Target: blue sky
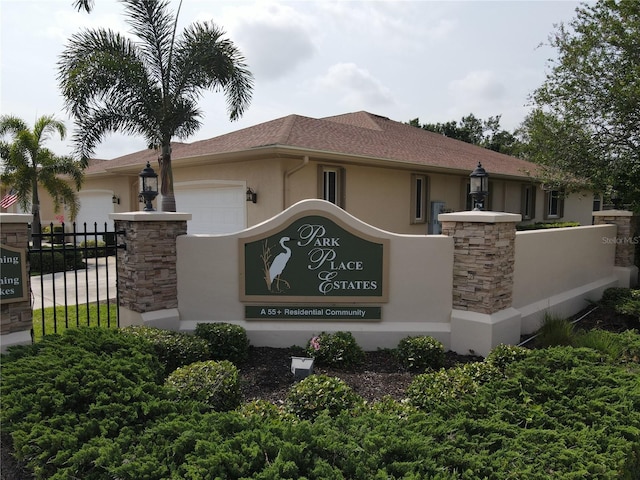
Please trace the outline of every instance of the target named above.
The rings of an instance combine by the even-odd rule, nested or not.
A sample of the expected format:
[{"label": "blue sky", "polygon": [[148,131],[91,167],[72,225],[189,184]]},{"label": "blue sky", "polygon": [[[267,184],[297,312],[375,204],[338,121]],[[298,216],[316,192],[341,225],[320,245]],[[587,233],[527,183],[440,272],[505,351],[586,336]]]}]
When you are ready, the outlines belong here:
[{"label": "blue sky", "polygon": [[[525,118],[529,94],[544,81],[549,59],[555,58],[555,51],[544,45],[555,24],[571,21],[580,2],[536,0],[524,1],[405,1],[401,0],[355,1],[261,1],[184,0],[180,16],[182,26],[197,20],[210,20],[224,28],[243,53],[256,80],[252,104],[241,120],[229,122],[222,93],[206,93],[200,105],[205,114],[201,130],[186,142],[209,138],[290,114],[321,117],[363,110],[404,122],[419,116],[421,123],[457,120],[470,112],[483,119],[502,114],[501,127],[512,131]],[[0,5],[0,113],[17,115],[30,124],[40,115],[53,114],[65,121],[71,132],[73,124],[64,111],[56,79],[56,62],[69,36],[83,28],[110,28],[123,32],[129,31],[122,17],[123,6],[116,0],[97,0],[92,14],[75,12],[71,0],[1,0]],[[97,158],[112,158],[145,148],[145,140],[116,134],[108,137],[95,152]],[[71,153],[70,134],[65,142],[51,141],[47,145],[59,154]],[[178,0],[171,0],[171,6],[177,8]]]}]

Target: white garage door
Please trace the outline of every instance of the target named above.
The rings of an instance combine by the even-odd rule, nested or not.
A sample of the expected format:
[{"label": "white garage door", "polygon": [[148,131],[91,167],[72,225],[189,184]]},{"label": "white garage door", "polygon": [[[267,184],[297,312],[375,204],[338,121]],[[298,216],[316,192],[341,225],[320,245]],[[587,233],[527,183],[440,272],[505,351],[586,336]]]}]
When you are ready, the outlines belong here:
[{"label": "white garage door", "polygon": [[192,214],[192,219],[187,224],[187,230],[189,234],[220,234],[240,231],[246,228],[246,210],[245,191],[242,186],[231,185],[209,186],[205,188],[187,188],[176,185],[174,188],[176,200],[176,211]]},{"label": "white garage door", "polygon": [[86,222],[87,226],[87,231],[91,232],[95,231],[94,222],[97,222],[98,231],[104,231],[105,222],[107,222],[108,231],[113,229],[113,222],[109,218],[109,214],[114,212],[114,205],[112,201],[113,192],[102,190],[100,191],[83,191],[79,192],[80,205],[81,205],[79,213],[76,219],[76,228],[78,232],[83,232],[84,227],[83,223]]}]

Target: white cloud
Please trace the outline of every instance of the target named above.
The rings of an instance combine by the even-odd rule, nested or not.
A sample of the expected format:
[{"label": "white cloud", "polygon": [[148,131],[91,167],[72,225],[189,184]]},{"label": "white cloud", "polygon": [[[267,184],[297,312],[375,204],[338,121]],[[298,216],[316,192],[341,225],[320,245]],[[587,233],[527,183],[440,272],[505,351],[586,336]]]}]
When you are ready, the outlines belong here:
[{"label": "white cloud", "polygon": [[339,63],[330,67],[325,75],[319,78],[316,82],[316,88],[325,93],[332,92],[334,96],[339,97],[338,102],[348,108],[365,109],[371,109],[371,107],[390,105],[394,103],[391,91],[386,87],[366,70],[358,67],[355,63]]},{"label": "white cloud", "polygon": [[257,80],[274,80],[285,76],[316,55],[316,47],[313,41],[314,20],[299,9],[294,8],[297,4],[261,2],[248,4],[240,3],[238,7],[226,11],[223,16],[224,26],[230,33],[229,37],[238,45],[246,59],[249,67]]},{"label": "white cloud", "polygon": [[484,70],[482,71],[474,71],[470,72],[462,79],[453,80],[449,85],[450,92],[457,98],[462,97],[464,100],[476,102],[496,101],[505,96],[506,88],[497,76],[492,71]]}]

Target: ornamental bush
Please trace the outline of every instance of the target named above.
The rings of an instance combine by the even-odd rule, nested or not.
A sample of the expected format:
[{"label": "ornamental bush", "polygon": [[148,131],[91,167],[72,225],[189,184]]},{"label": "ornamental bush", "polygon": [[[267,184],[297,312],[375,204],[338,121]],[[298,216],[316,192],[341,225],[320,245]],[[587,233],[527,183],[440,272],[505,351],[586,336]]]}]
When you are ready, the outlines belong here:
[{"label": "ornamental bush", "polygon": [[175,395],[178,400],[193,400],[204,403],[216,411],[226,411],[234,409],[239,406],[241,399],[238,377],[238,369],[228,360],[218,361],[208,360],[210,361],[197,362],[181,367],[172,372],[166,380],[165,385]]},{"label": "ornamental bush", "polygon": [[122,331],[128,334],[140,337],[153,345],[156,354],[164,367],[165,376],[179,367],[199,361],[203,361],[209,359],[209,349],[206,341],[193,335],[151,327],[141,326],[124,327]]},{"label": "ornamental bush", "polygon": [[410,384],[406,393],[411,404],[418,408],[428,411],[438,406],[443,402],[457,400],[467,395],[473,395],[481,385],[502,376],[500,370],[492,364],[487,362],[473,362],[448,369],[444,369],[434,372],[417,375]]},{"label": "ornamental bush", "polygon": [[317,364],[319,365],[339,367],[351,367],[361,365],[365,359],[365,354],[351,333],[338,331],[334,333],[329,333],[323,332],[319,335],[312,337],[307,343],[306,352],[309,356],[314,357]]},{"label": "ornamental bush", "polygon": [[500,344],[491,350],[491,351],[485,359],[486,362],[496,367],[502,371],[511,363],[524,359],[532,351],[526,348],[514,345]]},{"label": "ornamental bush", "polygon": [[640,321],[640,289],[633,289],[617,287],[613,287],[605,290],[599,304],[605,307],[612,309],[617,313],[623,315],[627,315],[635,317]]},{"label": "ornamental bush", "polygon": [[249,347],[250,343],[245,329],[241,326],[222,322],[214,323],[197,323],[195,331],[195,335],[200,338],[204,339],[208,345],[211,360],[227,360],[236,364],[241,364],[247,360],[249,353]]},{"label": "ornamental bush", "polygon": [[406,368],[413,371],[419,371],[423,372],[430,369],[438,369],[444,365],[444,347],[442,343],[430,336],[411,336],[401,339],[395,351],[396,359]]},{"label": "ornamental bush", "polygon": [[356,407],[364,401],[341,379],[320,374],[307,377],[292,387],[287,396],[285,404],[287,411],[294,414],[302,419],[315,419],[321,412],[326,411],[330,416],[335,417],[341,412]]}]

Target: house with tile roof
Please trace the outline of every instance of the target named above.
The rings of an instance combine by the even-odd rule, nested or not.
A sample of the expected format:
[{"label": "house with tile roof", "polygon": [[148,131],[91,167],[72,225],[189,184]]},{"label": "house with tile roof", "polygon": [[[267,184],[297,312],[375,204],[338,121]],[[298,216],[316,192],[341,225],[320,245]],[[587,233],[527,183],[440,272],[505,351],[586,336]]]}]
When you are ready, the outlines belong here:
[{"label": "house with tile roof", "polygon": [[[193,214],[188,226],[189,233],[230,233],[263,222],[303,199],[316,198],[328,200],[361,220],[381,229],[404,234],[440,233],[437,213],[470,210],[469,175],[480,162],[490,176],[487,210],[522,214],[523,221],[574,221],[591,225],[594,195],[587,192],[563,197],[558,191],[544,190],[535,180],[536,164],[449,138],[377,115],[362,111],[319,119],[296,115],[290,115],[206,140],[189,143],[172,143],[172,160],[177,211]],[[80,192],[81,206],[78,222],[108,222],[108,213],[140,210],[138,175],[147,162],[158,172],[157,151],[144,150],[110,160],[93,161],[86,171],[85,181]],[[43,221],[52,221],[56,216],[44,199],[42,209]]]}]

